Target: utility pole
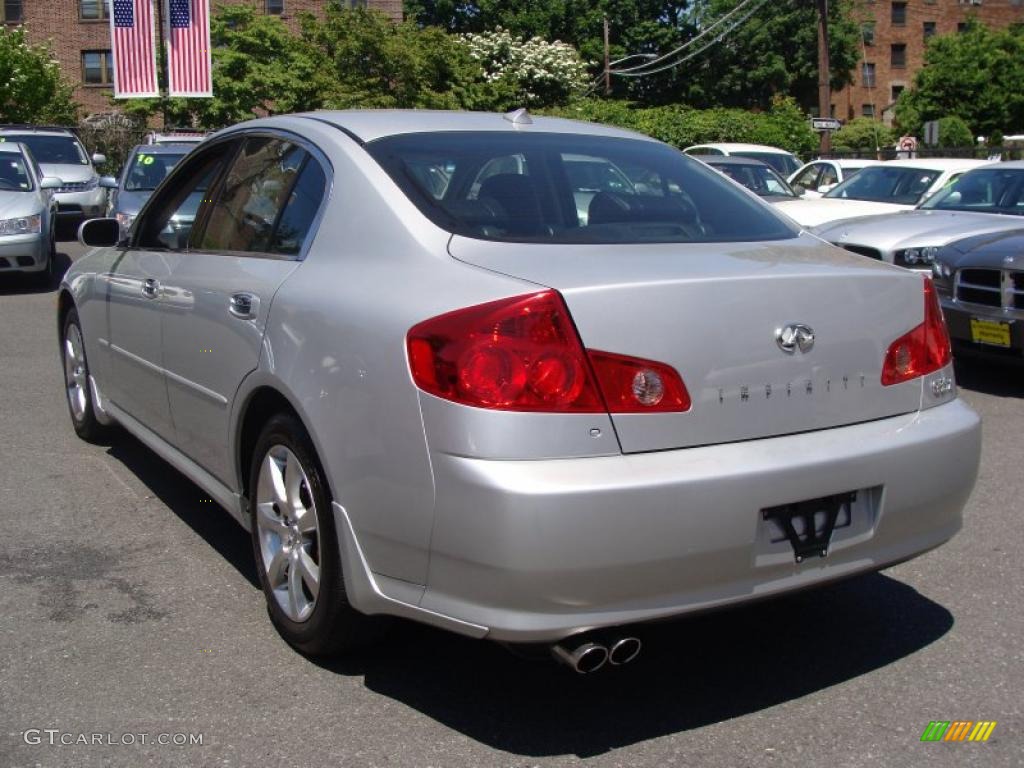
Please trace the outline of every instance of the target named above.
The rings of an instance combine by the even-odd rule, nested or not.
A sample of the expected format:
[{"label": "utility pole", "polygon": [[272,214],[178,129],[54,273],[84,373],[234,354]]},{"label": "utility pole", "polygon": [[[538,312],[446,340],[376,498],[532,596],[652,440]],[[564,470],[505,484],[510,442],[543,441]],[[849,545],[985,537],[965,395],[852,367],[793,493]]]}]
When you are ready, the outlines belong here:
[{"label": "utility pole", "polygon": [[[830,63],[829,58],[828,19],[828,0],[816,0],[818,16],[818,67],[819,115],[823,118],[831,117]],[[821,131],[819,152],[823,155],[828,154],[831,149],[831,136],[830,131]]]},{"label": "utility pole", "polygon": [[604,61],[604,92],[606,96],[611,95],[611,81],[610,58],[609,27],[609,23],[606,15],[603,20]]}]

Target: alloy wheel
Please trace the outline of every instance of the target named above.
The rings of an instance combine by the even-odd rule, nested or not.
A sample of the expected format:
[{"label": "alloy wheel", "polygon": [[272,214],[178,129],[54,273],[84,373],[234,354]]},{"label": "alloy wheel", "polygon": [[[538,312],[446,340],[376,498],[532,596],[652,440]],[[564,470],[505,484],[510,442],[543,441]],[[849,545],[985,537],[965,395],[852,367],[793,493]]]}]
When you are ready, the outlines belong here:
[{"label": "alloy wheel", "polygon": [[68,399],[73,418],[77,422],[83,422],[88,404],[87,380],[84,347],[80,331],[76,324],[68,324],[64,344],[64,362],[66,389]]}]

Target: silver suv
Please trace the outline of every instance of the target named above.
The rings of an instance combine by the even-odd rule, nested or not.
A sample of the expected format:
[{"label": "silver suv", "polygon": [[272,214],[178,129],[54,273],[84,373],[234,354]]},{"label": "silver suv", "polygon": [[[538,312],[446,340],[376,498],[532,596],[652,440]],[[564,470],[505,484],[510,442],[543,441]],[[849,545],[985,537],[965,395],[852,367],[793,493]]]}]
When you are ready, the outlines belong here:
[{"label": "silver suv", "polygon": [[106,208],[107,191],[98,184],[100,178],[94,166],[105,164],[106,156],[97,153],[90,157],[74,130],[70,128],[57,126],[3,125],[0,129],[0,141],[16,141],[28,146],[45,176],[59,178],[64,183],[53,192],[58,206],[58,221],[75,224],[86,219],[103,216]]}]

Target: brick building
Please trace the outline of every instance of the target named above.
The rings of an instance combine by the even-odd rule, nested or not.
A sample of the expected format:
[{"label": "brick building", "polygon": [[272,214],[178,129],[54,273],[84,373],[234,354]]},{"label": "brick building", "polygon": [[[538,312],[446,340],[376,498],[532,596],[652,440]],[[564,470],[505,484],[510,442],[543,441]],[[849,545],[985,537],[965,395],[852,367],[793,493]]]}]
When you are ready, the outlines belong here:
[{"label": "brick building", "polygon": [[854,74],[852,85],[832,95],[832,115],[844,121],[862,116],[882,118],[891,123],[893,105],[900,92],[912,85],[915,75],[923,67],[925,47],[930,36],[958,33],[973,16],[990,27],[1006,27],[1015,23],[1024,23],[1024,0],[861,0],[856,12],[862,21],[863,35],[862,57]]},{"label": "brick building", "polygon": [[[85,114],[111,111],[112,77],[108,0],[0,0],[0,22],[7,24],[24,24],[31,42],[49,41],[67,79],[75,85],[75,98],[83,105]],[[268,14],[278,15],[294,28],[299,12],[307,11],[321,15],[329,0],[210,0],[213,8],[221,4],[250,4]],[[346,4],[367,6],[381,10],[397,20],[402,19],[402,0],[346,0]]]}]

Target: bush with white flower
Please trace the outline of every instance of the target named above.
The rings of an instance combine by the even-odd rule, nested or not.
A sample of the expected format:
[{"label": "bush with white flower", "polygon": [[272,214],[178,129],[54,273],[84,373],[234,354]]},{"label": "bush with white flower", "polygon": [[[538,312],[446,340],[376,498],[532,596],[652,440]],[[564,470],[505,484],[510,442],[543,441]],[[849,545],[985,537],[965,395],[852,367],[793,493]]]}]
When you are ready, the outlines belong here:
[{"label": "bush with white flower", "polygon": [[47,45],[33,45],[27,41],[23,27],[0,27],[0,122],[21,123],[48,122],[67,124],[76,120],[77,106],[73,101],[71,87],[63,80],[59,66]]},{"label": "bush with white flower", "polygon": [[511,88],[520,106],[542,107],[566,103],[572,96],[580,94],[586,89],[589,79],[587,68],[574,47],[559,41],[549,42],[539,37],[522,39],[499,27],[492,31],[462,35],[461,39],[468,49],[471,57],[479,63],[488,82],[505,85]]}]

